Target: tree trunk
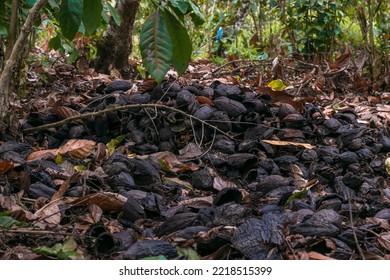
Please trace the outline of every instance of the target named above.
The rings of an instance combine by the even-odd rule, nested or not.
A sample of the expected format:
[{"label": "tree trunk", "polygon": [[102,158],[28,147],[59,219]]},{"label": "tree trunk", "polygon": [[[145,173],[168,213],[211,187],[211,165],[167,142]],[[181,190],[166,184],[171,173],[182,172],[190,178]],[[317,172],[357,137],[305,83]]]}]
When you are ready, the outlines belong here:
[{"label": "tree trunk", "polygon": [[7,42],[7,44],[5,56],[6,61],[10,56],[12,50],[12,46],[14,46],[16,38],[17,32],[17,23],[19,4],[19,0],[12,0],[12,7],[10,23],[9,32]]},{"label": "tree trunk", "polygon": [[9,105],[10,85],[11,80],[13,71],[18,65],[22,57],[25,45],[27,42],[28,37],[32,30],[33,29],[35,20],[37,19],[41,10],[46,4],[48,0],[37,0],[34,5],[30,10],[28,14],[27,18],[15,43],[12,49],[9,59],[6,61],[4,69],[0,77],[0,116],[3,117],[6,113],[8,109]]},{"label": "tree trunk", "polygon": [[106,33],[97,45],[97,56],[95,64],[95,70],[98,72],[109,74],[111,68],[116,68],[121,74],[123,79],[129,79],[131,72],[130,66],[128,60],[130,54],[132,50],[132,36],[135,19],[140,2],[140,0],[119,0],[117,6],[118,12],[121,17],[121,25],[118,27],[111,17],[109,26]]}]

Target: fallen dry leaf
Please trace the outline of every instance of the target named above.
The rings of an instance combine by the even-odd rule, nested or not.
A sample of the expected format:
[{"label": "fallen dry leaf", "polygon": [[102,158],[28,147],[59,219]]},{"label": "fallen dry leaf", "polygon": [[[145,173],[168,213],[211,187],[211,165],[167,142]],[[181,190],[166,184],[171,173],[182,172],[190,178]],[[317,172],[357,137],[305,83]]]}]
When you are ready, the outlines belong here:
[{"label": "fallen dry leaf", "polygon": [[219,191],[225,188],[237,188],[237,186],[234,182],[222,179],[222,178],[218,176],[214,178],[213,184],[213,188]]},{"label": "fallen dry leaf", "polygon": [[72,139],[58,149],[58,153],[63,154],[69,153],[73,157],[81,159],[85,158],[92,153],[96,145],[96,142],[90,140],[78,139]]},{"label": "fallen dry leaf", "polygon": [[383,248],[389,251],[390,251],[390,232],[384,232],[386,233],[381,233],[378,238],[378,241]]},{"label": "fallen dry leaf", "polygon": [[81,114],[80,113],[68,107],[64,106],[58,106],[60,107],[56,107],[52,108],[53,113],[54,113],[60,116],[65,119],[73,116],[77,116]]},{"label": "fallen dry leaf", "polygon": [[27,158],[28,161],[32,161],[42,159],[46,157],[47,155],[56,156],[58,153],[58,149],[46,149],[48,150],[43,150],[32,152]]},{"label": "fallen dry leaf", "polygon": [[335,260],[334,258],[328,257],[324,255],[317,252],[312,251],[308,253],[309,259],[310,260]]},{"label": "fallen dry leaf", "polygon": [[72,205],[83,206],[88,206],[94,204],[98,206],[104,211],[112,211],[119,212],[123,210],[123,206],[127,199],[127,198],[119,194],[107,192],[100,192],[102,193],[97,193],[86,195],[88,196],[81,197],[69,203]]},{"label": "fallen dry leaf", "polygon": [[12,162],[0,160],[0,174],[4,174],[15,166],[14,165]]},{"label": "fallen dry leaf", "polygon": [[308,149],[312,149],[316,147],[307,143],[303,143],[287,141],[271,140],[260,140],[263,142],[267,143],[271,145],[282,146],[292,145],[293,146],[300,146]]},{"label": "fallen dry leaf", "polygon": [[44,220],[46,223],[58,225],[60,223],[61,219],[61,212],[58,205],[58,204],[62,202],[60,200],[56,200],[49,203],[44,206],[35,212],[35,214],[40,220]]}]

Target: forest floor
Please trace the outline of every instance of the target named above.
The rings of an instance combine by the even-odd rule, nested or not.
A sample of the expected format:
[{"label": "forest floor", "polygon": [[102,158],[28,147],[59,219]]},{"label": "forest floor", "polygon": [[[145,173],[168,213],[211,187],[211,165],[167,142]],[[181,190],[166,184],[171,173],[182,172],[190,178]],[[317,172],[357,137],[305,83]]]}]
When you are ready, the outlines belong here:
[{"label": "forest floor", "polygon": [[10,117],[5,130],[0,132],[0,259],[301,259],[390,259],[390,94],[388,76],[373,83],[363,77],[364,56],[353,59],[348,51],[331,63],[322,65],[309,63],[298,57],[287,57],[271,60],[236,60],[219,67],[208,61],[193,62],[181,78],[171,71],[160,86],[150,79],[121,80],[114,70],[110,75],[97,74],[86,67],[58,63],[48,68],[37,62],[32,65],[24,86],[29,93],[26,99],[13,97]]}]

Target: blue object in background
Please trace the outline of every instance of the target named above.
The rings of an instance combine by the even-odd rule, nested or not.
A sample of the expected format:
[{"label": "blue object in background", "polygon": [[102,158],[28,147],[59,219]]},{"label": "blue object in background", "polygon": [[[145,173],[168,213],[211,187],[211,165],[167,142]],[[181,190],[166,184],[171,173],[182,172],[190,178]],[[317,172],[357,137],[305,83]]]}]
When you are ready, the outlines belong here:
[{"label": "blue object in background", "polygon": [[223,32],[222,26],[221,28],[220,26],[217,32],[216,39],[218,41],[222,38]]}]

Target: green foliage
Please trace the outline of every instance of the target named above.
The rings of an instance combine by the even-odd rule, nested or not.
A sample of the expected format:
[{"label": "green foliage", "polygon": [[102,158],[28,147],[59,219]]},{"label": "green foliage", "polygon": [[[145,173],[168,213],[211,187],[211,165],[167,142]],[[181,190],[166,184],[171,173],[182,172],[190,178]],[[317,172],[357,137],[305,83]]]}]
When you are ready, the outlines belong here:
[{"label": "green foliage", "polygon": [[192,51],[192,45],[191,40],[184,26],[168,11],[164,9],[163,13],[163,17],[167,27],[168,32],[171,38],[172,46],[173,50],[172,57],[172,62],[180,76],[185,71],[188,66],[191,57]]},{"label": "green foliage", "polygon": [[182,256],[184,256],[189,260],[201,260],[201,258],[197,252],[193,249],[189,247],[190,248],[185,248],[177,247],[178,254]]},{"label": "green foliage", "polygon": [[319,1],[293,0],[287,8],[288,18],[287,24],[288,28],[293,30],[298,39],[297,42],[302,52],[308,53],[325,52],[330,51],[331,45],[334,41],[336,37],[340,37],[341,33],[340,25],[344,16],[343,9],[343,3],[339,1]]},{"label": "green foliage", "polygon": [[182,22],[184,19],[184,15],[194,10],[192,1],[171,1],[171,8],[159,7],[145,22],[142,27],[140,35],[140,49],[144,65],[154,79],[160,84],[172,63],[180,76],[187,69],[192,53],[192,43],[187,31]]},{"label": "green foliage", "polygon": [[76,251],[77,247],[77,244],[72,237],[67,237],[67,239],[63,242],[65,243],[58,243],[52,246],[53,247],[42,246],[38,247],[34,250],[36,253],[48,256],[56,257],[57,259],[64,260],[78,260],[83,259],[82,255]]},{"label": "green foliage", "polygon": [[6,211],[4,212],[0,212],[0,228],[10,228],[13,226],[17,226],[19,227],[27,225],[27,223],[16,220],[13,218],[9,216],[8,217],[9,213]]},{"label": "green foliage", "polygon": [[103,10],[103,6],[101,2],[101,0],[84,0],[83,5],[83,18],[82,18],[85,29],[87,34],[91,35],[96,31],[99,26],[101,21],[100,18],[101,14]]},{"label": "green foliage", "polygon": [[155,256],[145,257],[140,260],[167,260],[167,259],[166,257],[162,255],[157,255],[159,256]]},{"label": "green foliage", "polygon": [[83,13],[83,0],[62,0],[60,7],[59,16],[59,25],[61,29],[62,33],[64,37],[70,40],[74,38],[80,27],[82,21]]},{"label": "green foliage", "polygon": [[127,135],[125,134],[123,135],[121,135],[109,141],[106,146],[107,146],[109,153],[111,156],[114,152],[116,147],[125,139]]},{"label": "green foliage", "polygon": [[157,10],[147,19],[142,28],[140,36],[140,48],[144,64],[152,76],[156,81],[160,83],[168,70],[172,59],[172,46],[171,39],[164,20],[160,10]]}]

